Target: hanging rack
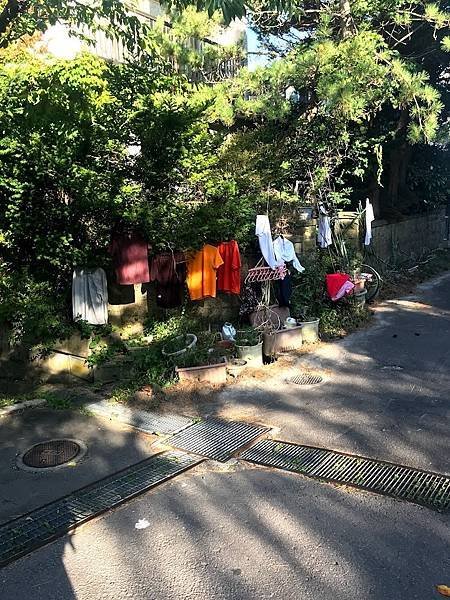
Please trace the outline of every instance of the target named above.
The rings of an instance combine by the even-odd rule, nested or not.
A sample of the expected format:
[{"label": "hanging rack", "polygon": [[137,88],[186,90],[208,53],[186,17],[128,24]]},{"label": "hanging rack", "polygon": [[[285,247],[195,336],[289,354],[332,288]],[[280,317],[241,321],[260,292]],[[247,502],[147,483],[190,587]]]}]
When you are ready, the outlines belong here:
[{"label": "hanging rack", "polygon": [[273,269],[267,266],[263,266],[263,259],[261,258],[255,267],[249,269],[245,279],[245,283],[262,282],[267,282],[271,281],[282,280],[286,277],[287,273],[287,269],[285,264],[284,264]]}]

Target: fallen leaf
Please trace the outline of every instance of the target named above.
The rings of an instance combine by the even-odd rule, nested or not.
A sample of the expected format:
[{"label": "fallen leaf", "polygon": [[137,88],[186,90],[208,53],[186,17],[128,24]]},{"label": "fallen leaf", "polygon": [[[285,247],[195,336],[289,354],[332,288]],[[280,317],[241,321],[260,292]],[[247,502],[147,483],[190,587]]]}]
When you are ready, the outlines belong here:
[{"label": "fallen leaf", "polygon": [[71,466],[72,467],[76,466],[77,463],[75,461],[71,461],[67,463],[67,466]]},{"label": "fallen leaf", "polygon": [[446,585],[437,585],[436,588],[439,593],[444,596],[449,597],[450,597],[450,587]]}]

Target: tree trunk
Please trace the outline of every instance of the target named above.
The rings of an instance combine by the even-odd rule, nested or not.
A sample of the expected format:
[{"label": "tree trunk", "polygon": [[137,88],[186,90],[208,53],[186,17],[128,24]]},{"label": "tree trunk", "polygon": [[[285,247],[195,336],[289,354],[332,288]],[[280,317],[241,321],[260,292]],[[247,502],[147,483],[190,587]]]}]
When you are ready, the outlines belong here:
[{"label": "tree trunk", "polygon": [[350,0],[339,0],[339,10],[340,32],[340,38],[344,39],[348,38],[351,34],[352,25],[351,10]]}]

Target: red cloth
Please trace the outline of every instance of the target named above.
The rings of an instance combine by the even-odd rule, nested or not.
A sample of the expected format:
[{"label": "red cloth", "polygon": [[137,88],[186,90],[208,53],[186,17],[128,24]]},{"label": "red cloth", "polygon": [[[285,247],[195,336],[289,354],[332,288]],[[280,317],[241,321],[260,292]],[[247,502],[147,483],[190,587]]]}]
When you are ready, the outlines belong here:
[{"label": "red cloth", "polygon": [[335,273],[326,275],[326,283],[327,291],[332,300],[336,301],[353,290],[354,286],[349,275],[341,273]]},{"label": "red cloth", "polygon": [[122,285],[126,285],[142,283],[146,283],[150,281],[148,254],[148,243],[138,234],[125,235],[115,236],[110,244],[109,251],[112,257],[118,283]]},{"label": "red cloth", "polygon": [[241,261],[239,249],[237,242],[233,240],[226,242],[222,242],[218,247],[219,252],[224,264],[220,266],[217,271],[217,290],[235,294],[240,294],[241,280],[241,275],[240,271],[241,267]]}]

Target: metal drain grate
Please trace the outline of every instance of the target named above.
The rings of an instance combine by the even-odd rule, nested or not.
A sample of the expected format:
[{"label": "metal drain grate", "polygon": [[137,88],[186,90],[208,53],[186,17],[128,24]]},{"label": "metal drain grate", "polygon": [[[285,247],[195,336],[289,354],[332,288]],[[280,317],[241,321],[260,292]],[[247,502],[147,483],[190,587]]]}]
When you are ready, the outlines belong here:
[{"label": "metal drain grate", "polygon": [[445,511],[450,508],[450,477],[394,464],[341,453],[314,447],[304,446],[269,440],[262,440],[244,452],[240,458],[262,465],[293,471],[308,476],[324,480],[357,487],[412,502],[424,505],[430,508]]},{"label": "metal drain grate", "polygon": [[224,462],[230,458],[235,452],[249,443],[268,430],[268,428],[255,426],[247,423],[227,421],[211,418],[194,424],[169,439],[167,443],[174,447],[212,459]]},{"label": "metal drain grate", "polygon": [[0,526],[0,567],[63,535],[72,529],[107,510],[112,508],[187,469],[202,461],[184,453],[175,451],[154,456],[75,492],[67,496]]},{"label": "metal drain grate", "polygon": [[52,440],[37,444],[24,453],[22,460],[26,466],[36,468],[47,468],[61,465],[70,461],[78,455],[81,449],[79,445],[73,440],[62,439],[58,440]]},{"label": "metal drain grate", "polygon": [[162,434],[172,434],[181,430],[191,425],[194,421],[187,417],[169,414],[165,415],[153,412],[131,409],[125,406],[109,403],[105,401],[87,404],[85,407],[94,414],[105,417],[115,419],[121,422],[132,426],[147,433]]},{"label": "metal drain grate", "polygon": [[304,373],[304,374],[297,375],[288,379],[288,383],[292,383],[293,384],[306,386],[307,385],[314,385],[319,384],[323,382],[323,377],[319,375],[315,374]]}]

